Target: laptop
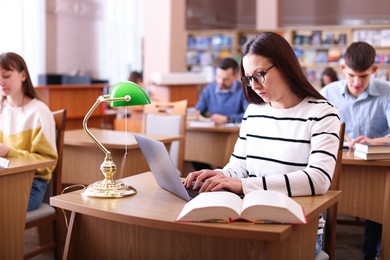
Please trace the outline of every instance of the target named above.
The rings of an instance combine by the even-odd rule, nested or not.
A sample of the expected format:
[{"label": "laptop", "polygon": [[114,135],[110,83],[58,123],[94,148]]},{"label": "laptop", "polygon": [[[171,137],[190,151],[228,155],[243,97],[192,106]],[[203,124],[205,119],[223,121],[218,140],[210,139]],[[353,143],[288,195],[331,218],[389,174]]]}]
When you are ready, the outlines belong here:
[{"label": "laptop", "polygon": [[178,171],[174,165],[170,156],[163,143],[146,137],[134,134],[136,140],[159,186],[168,191],[187,201],[191,200],[194,197],[199,194],[197,190],[193,190],[192,187],[186,189],[178,173]]}]

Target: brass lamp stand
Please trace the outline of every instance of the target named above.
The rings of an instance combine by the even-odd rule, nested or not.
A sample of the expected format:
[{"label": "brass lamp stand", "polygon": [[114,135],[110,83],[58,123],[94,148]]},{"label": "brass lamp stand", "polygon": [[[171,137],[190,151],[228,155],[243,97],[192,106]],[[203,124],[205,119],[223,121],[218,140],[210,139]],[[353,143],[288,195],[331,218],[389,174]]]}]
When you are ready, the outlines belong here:
[{"label": "brass lamp stand", "polygon": [[121,181],[117,181],[113,178],[117,170],[117,168],[112,159],[111,152],[106,149],[103,145],[91,132],[88,128],[87,125],[88,120],[99,105],[103,102],[111,102],[111,106],[115,107],[118,106],[124,106],[148,104],[150,103],[149,98],[140,86],[132,82],[122,82],[115,85],[112,90],[110,95],[105,95],[99,96],[97,100],[85,116],[83,122],[83,128],[105,154],[104,160],[100,167],[100,169],[105,178],[90,185],[82,191],[82,196],[105,198],[118,198],[135,194],[137,190],[131,186],[127,185]]}]

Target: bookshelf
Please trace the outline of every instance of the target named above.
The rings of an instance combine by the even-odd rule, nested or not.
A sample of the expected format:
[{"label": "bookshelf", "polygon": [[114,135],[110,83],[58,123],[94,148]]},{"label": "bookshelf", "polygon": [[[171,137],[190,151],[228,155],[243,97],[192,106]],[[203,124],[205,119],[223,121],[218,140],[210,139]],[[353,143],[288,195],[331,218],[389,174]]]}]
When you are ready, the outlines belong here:
[{"label": "bookshelf", "polygon": [[335,27],[304,27],[294,28],[296,27],[285,28],[288,36],[287,39],[292,46],[296,55],[310,82],[319,89],[320,86],[321,74],[326,67],[332,67],[339,74],[339,78],[341,77],[339,65],[344,52],[351,40],[351,30],[347,27]]},{"label": "bookshelf", "polygon": [[186,59],[187,69],[190,71],[198,72],[202,70],[205,66],[215,67],[216,63],[222,58],[227,57],[235,57],[234,53],[236,49],[236,38],[235,31],[231,30],[200,30],[196,31],[187,31],[187,44]]},{"label": "bookshelf", "polygon": [[352,42],[357,41],[365,41],[371,44],[376,50],[376,62],[378,65],[378,70],[376,76],[384,80],[390,80],[390,26],[366,26],[368,27],[352,28]]},{"label": "bookshelf", "polygon": [[[320,77],[323,70],[327,67],[331,67],[339,73],[339,79],[343,77],[339,68],[340,62],[346,49],[349,44],[355,41],[366,41],[373,45],[377,52],[377,62],[379,69],[376,76],[386,80],[390,80],[390,25],[368,25],[366,26],[340,26],[292,27],[284,27],[273,30],[284,36],[291,44],[310,82],[316,87],[320,87]],[[236,58],[238,62],[240,58],[241,46],[248,40],[264,30],[200,30],[196,31],[188,31],[187,62],[188,70],[201,71],[204,66],[215,67],[216,63],[220,58],[228,56]]]}]

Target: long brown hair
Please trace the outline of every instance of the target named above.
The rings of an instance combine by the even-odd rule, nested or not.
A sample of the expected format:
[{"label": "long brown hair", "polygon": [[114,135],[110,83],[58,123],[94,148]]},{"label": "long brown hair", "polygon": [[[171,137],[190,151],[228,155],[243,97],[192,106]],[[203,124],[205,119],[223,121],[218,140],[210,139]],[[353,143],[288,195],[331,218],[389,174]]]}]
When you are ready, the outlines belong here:
[{"label": "long brown hair", "polygon": [[[31,79],[26,63],[23,58],[19,55],[13,52],[7,52],[0,54],[0,67],[1,67],[5,70],[12,71],[10,70],[15,70],[20,73],[24,71],[26,78],[24,82],[22,84],[22,88],[25,95],[31,98],[37,98],[37,94],[33,85]],[[1,97],[1,101],[5,100],[5,96]]]},{"label": "long brown hair", "polygon": [[[314,97],[320,99],[325,99],[310,83],[307,79],[291,46],[283,36],[273,32],[263,32],[245,43],[242,48],[241,59],[240,63],[241,75],[245,77],[245,72],[242,60],[245,55],[252,54],[267,58],[271,63],[275,65],[283,76],[289,83],[293,92],[300,97],[304,98],[308,96]],[[245,95],[248,102],[257,104],[264,103],[263,99],[256,94],[251,88],[242,83],[242,87]]]}]

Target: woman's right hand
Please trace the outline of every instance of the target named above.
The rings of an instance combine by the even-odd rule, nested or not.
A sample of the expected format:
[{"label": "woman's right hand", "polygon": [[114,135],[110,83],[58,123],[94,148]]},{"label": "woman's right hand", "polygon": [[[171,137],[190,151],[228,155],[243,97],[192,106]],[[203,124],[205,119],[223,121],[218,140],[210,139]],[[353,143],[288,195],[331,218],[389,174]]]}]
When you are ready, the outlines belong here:
[{"label": "woman's right hand", "polygon": [[188,188],[192,185],[193,181],[195,181],[193,188],[196,189],[200,186],[200,184],[204,182],[204,180],[222,173],[220,171],[216,170],[205,169],[205,170],[190,172],[187,177],[184,181],[184,186]]}]

